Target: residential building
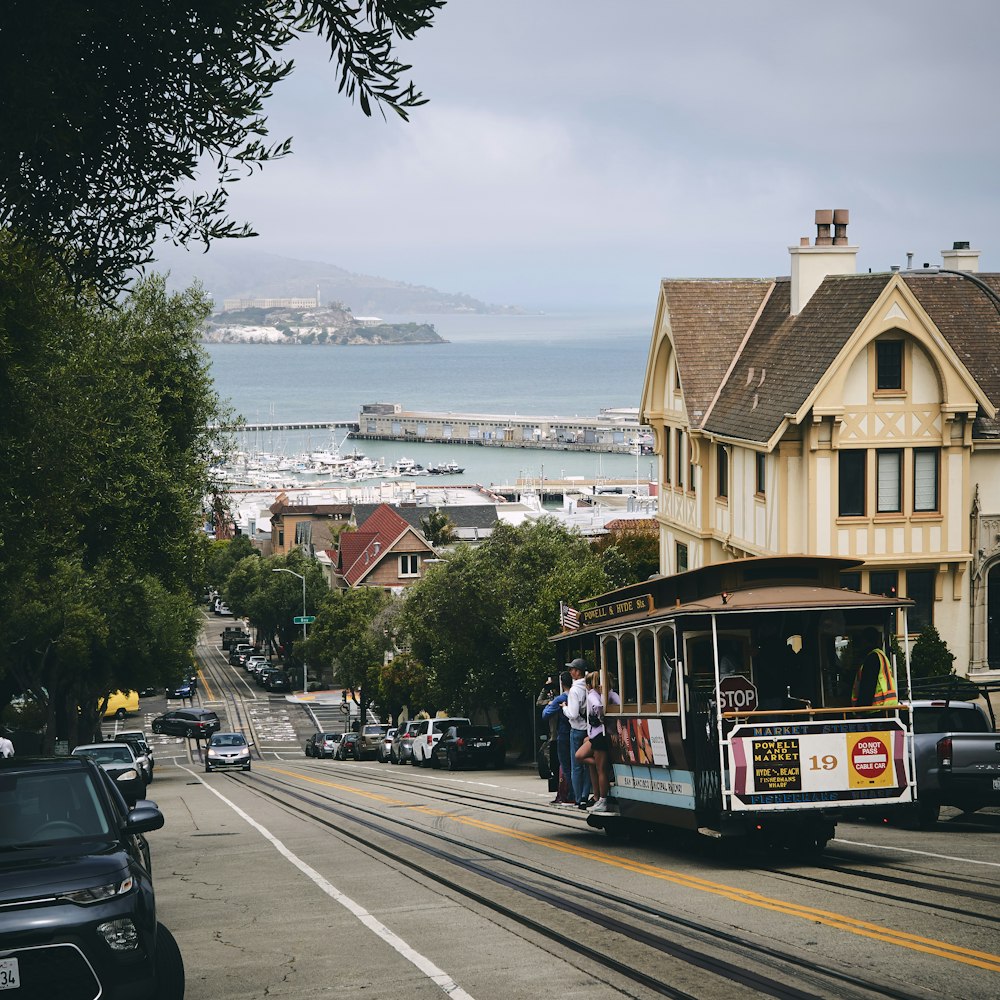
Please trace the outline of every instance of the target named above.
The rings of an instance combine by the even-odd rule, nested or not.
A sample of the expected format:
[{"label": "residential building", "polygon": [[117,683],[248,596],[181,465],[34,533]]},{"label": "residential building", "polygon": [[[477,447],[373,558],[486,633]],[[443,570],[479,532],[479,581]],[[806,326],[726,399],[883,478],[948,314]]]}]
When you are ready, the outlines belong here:
[{"label": "residential building", "polygon": [[392,507],[381,503],[355,530],[342,532],[336,550],[326,552],[328,571],[331,586],[346,589],[364,586],[381,588],[398,593],[424,576],[427,560],[436,558],[434,550],[421,534]]},{"label": "residential building", "polygon": [[895,592],[916,602],[909,615],[910,637],[931,621],[954,652],[958,671],[982,677],[1000,664],[1000,274],[978,274],[979,252],[960,242],[943,253],[943,266],[857,274],[857,247],[847,243],[847,211],[816,212],[817,238],[789,248],[791,276],[768,279],[667,279],[661,283],[639,419],[652,428],[658,462],[661,571],[669,573],[750,555],[797,554],[838,555],[863,561],[842,575],[843,586],[873,593]]},{"label": "residential building", "polygon": [[275,555],[286,555],[297,548],[308,556],[334,547],[338,534],[352,520],[353,506],[349,503],[313,503],[291,502],[287,494],[282,491],[269,508],[271,529],[271,552]]}]

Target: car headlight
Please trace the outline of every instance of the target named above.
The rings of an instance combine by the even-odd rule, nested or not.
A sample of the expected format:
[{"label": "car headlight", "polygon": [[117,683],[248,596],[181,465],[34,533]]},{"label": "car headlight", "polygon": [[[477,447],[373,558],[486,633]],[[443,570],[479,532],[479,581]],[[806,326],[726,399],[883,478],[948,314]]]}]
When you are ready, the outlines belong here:
[{"label": "car headlight", "polygon": [[218,757],[219,755],[217,750],[210,748],[208,750],[208,757]]},{"label": "car headlight", "polygon": [[137,772],[134,768],[131,768],[118,776],[116,780],[120,782],[125,781],[132,781],[137,780],[139,776]]},{"label": "car headlight", "polygon": [[138,947],[139,939],[137,930],[132,920],[128,918],[122,918],[100,924],[97,929],[98,933],[102,936],[112,951],[124,951],[133,950]]},{"label": "car headlight", "polygon": [[134,887],[134,879],[130,876],[122,881],[60,894],[59,899],[83,905],[87,905],[103,901],[128,892]]}]

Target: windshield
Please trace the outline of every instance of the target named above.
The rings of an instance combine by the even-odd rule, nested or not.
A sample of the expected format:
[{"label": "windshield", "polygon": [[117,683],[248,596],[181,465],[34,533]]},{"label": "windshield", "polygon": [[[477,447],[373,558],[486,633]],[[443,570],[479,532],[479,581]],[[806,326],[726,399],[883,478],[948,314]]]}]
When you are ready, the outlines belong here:
[{"label": "windshield", "polygon": [[245,738],[240,734],[217,734],[211,738],[210,746],[242,746],[246,745]]},{"label": "windshield", "polygon": [[128,764],[133,762],[134,758],[128,747],[120,745],[113,745],[105,747],[92,747],[76,748],[73,752],[72,756],[86,756],[101,764],[120,763]]},{"label": "windshield", "polygon": [[0,776],[0,850],[83,837],[106,837],[109,833],[107,818],[89,774],[81,771],[74,773],[46,773],[12,774]]}]

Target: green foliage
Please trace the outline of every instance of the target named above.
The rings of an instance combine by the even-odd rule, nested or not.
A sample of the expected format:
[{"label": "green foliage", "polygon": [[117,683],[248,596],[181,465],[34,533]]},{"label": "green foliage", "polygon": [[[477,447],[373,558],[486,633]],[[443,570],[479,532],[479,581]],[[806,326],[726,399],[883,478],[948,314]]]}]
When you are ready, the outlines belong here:
[{"label": "green foliage", "polygon": [[945,677],[953,673],[953,664],[956,658],[951,652],[933,624],[927,624],[920,632],[914,644],[911,654],[911,675],[914,681],[932,678]]},{"label": "green foliage", "polygon": [[11,673],[22,690],[31,690],[48,713],[49,741],[55,738],[57,717],[64,732],[73,732],[78,704],[87,712],[102,694],[119,687],[134,687],[172,667],[194,641],[196,621],[192,593],[201,574],[203,548],[198,533],[212,441],[207,427],[221,415],[198,339],[209,305],[198,290],[167,297],[161,280],[145,281],[115,312],[79,300],[58,277],[0,237],[0,469],[0,593],[0,672]]},{"label": "green foliage", "polygon": [[592,548],[601,558],[601,564],[612,588],[642,581],[659,572],[659,534],[655,527],[648,528],[644,525],[636,526],[626,524],[599,537],[591,543]]},{"label": "green foliage", "polygon": [[435,567],[408,593],[402,621],[414,655],[430,669],[432,708],[466,712],[518,706],[537,688],[539,677],[551,672],[552,650],[547,638],[559,630],[558,609],[560,600],[573,602],[609,588],[598,558],[583,537],[547,518],[517,527],[498,523],[490,539],[479,547],[460,547],[443,563]]},{"label": "green foliage", "polygon": [[205,583],[217,589],[223,588],[236,565],[244,559],[250,557],[259,558],[260,554],[249,539],[242,534],[228,540],[218,540],[209,542],[205,562]]},{"label": "green foliage", "polygon": [[[7,0],[0,37],[0,88],[4,95],[4,127],[0,132],[0,226],[14,229],[21,240],[57,263],[78,289],[94,287],[107,302],[123,290],[136,266],[150,262],[158,231],[180,244],[254,235],[249,225],[232,221],[226,214],[229,185],[290,150],[290,141],[268,142],[264,103],[293,67],[282,53],[298,34],[315,33],[328,42],[340,92],[357,101],[368,116],[374,104],[406,118],[409,109],[426,102],[403,77],[410,68],[394,56],[394,44],[428,26],[444,0],[369,0],[361,5],[339,0],[279,0],[260,4],[207,0],[194,4],[165,3],[161,0],[47,0]],[[187,184],[201,173],[215,171],[207,192],[190,192]]]},{"label": "green foliage", "polygon": [[436,548],[451,544],[455,538],[455,528],[447,514],[439,510],[435,510],[430,512],[426,518],[421,519],[420,525],[422,533],[429,543]]}]

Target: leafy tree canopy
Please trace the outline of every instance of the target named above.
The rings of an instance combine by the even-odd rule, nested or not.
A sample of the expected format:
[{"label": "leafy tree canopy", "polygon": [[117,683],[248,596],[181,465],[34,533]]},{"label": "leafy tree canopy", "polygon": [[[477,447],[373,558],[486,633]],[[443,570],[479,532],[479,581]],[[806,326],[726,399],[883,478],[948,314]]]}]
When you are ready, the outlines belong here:
[{"label": "leafy tree canopy", "polygon": [[78,299],[51,269],[39,265],[0,233],[0,469],[0,594],[0,669],[47,706],[49,748],[59,726],[71,739],[78,704],[86,713],[108,690],[139,685],[177,669],[194,642],[197,622],[192,594],[202,571],[198,530],[212,444],[207,426],[223,418],[198,340],[209,303],[197,290],[169,297],[160,278],[142,283],[115,312]]},{"label": "leafy tree canopy", "polygon": [[[108,301],[122,291],[135,268],[151,261],[154,241],[161,232],[179,244],[255,235],[249,227],[226,216],[227,186],[264,163],[289,152],[290,141],[268,142],[264,102],[294,67],[282,52],[300,34],[317,34],[328,42],[340,92],[358,103],[366,116],[376,106],[405,117],[425,100],[404,77],[411,68],[396,57],[394,45],[428,26],[445,0],[202,0],[195,4],[173,0],[7,0],[0,26],[0,87],[4,95],[4,127],[0,132],[0,224],[57,262],[78,288],[92,286]],[[199,173],[213,170],[216,179],[206,192],[189,191]]]}]

